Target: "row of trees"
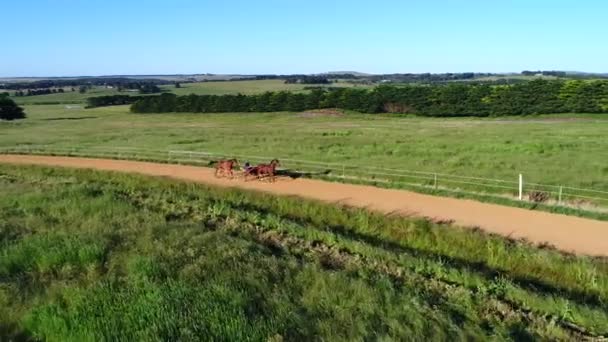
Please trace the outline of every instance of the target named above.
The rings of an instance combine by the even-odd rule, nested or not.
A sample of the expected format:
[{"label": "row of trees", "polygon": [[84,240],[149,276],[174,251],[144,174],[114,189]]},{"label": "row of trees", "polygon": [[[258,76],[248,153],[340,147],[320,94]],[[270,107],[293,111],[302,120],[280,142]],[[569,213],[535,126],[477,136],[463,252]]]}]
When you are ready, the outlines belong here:
[{"label": "row of trees", "polygon": [[562,71],[540,71],[542,70],[534,71],[525,70],[521,72],[522,75],[527,76],[542,75],[547,76],[566,77],[569,75],[566,72]]},{"label": "row of trees", "polygon": [[289,84],[329,84],[333,83],[326,77],[322,76],[315,76],[301,75],[303,76],[298,76],[288,77],[284,82],[284,83]]},{"label": "row of trees", "polygon": [[336,89],[315,89],[307,93],[269,92],[257,95],[198,95],[178,96],[171,94],[142,98],[133,104],[131,110],[138,113],[181,112],[249,112],[300,111],[308,109],[329,108],[339,108],[366,113],[410,113],[428,116],[468,116],[519,115],[572,112],[603,113],[608,112],[608,81],[557,81],[535,80],[529,82],[503,86],[473,85],[460,83],[445,85],[434,85],[382,86],[371,89],[340,88]]},{"label": "row of trees", "polygon": [[493,74],[483,73],[477,73],[467,72],[465,73],[440,73],[436,74],[428,73],[412,73],[394,74],[372,75],[365,77],[368,79],[375,82],[379,82],[389,80],[392,82],[407,83],[427,83],[451,81],[462,80],[469,80],[478,77],[490,76]]},{"label": "row of trees", "polygon": [[25,92],[21,90],[15,92],[14,95],[15,97],[30,96],[41,95],[45,95],[59,93],[63,93],[66,91],[62,88],[58,88],[60,89],[52,88],[53,89],[46,88],[48,89],[29,89]]},{"label": "row of trees", "polygon": [[[149,83],[143,83],[133,82],[135,83],[130,83],[123,86],[120,86],[116,89],[119,91],[126,89],[137,89],[140,94],[146,94],[161,93],[162,89],[153,84]],[[29,96],[42,95],[46,95],[58,93],[63,93],[66,91],[62,88],[44,88],[42,89],[27,89],[26,91],[20,90],[14,92],[15,97]],[[78,87],[78,92],[82,94],[86,93],[88,90],[92,89],[92,85],[82,85]],[[176,88],[181,87],[180,83],[175,83]],[[70,89],[72,92],[76,91],[75,87]],[[123,95],[127,97],[129,95]]]},{"label": "row of trees", "polygon": [[0,95],[0,120],[11,120],[22,119],[26,117],[23,108],[20,107],[11,99],[4,93]]},{"label": "row of trees", "polygon": [[161,89],[156,85],[149,83],[144,83],[146,84],[142,84],[136,89],[139,89],[139,93],[141,94],[145,94],[160,93],[161,91]]},{"label": "row of trees", "polygon": [[27,82],[15,82],[0,84],[0,89],[16,90],[35,89],[70,87],[75,88],[81,86],[111,86],[115,88],[134,89],[139,89],[142,85],[146,84],[163,85],[172,84],[173,82],[167,80],[155,79],[138,79],[122,77],[81,77],[83,78],[69,79],[58,79],[42,80]]},{"label": "row of trees", "polygon": [[338,79],[356,79],[360,77],[355,75],[351,73],[328,73],[326,74],[315,75],[297,74],[286,75],[282,74],[260,75],[255,75],[252,79],[251,77],[245,78],[237,78],[231,79],[235,81],[242,80],[266,80],[273,79],[292,80],[312,78]]},{"label": "row of trees", "polygon": [[108,96],[91,97],[87,99],[87,108],[91,108],[98,107],[120,105],[131,104],[142,98],[141,96],[119,95],[110,95]]}]

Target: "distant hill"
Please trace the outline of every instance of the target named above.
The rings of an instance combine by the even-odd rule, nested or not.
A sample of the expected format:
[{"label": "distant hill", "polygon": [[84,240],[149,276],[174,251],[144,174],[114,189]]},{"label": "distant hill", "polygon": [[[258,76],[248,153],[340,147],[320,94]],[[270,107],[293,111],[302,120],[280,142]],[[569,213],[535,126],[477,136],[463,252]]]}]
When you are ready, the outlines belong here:
[{"label": "distant hill", "polygon": [[581,76],[600,76],[604,77],[608,76],[608,73],[599,73],[575,71],[566,71],[564,72],[568,75]]},{"label": "distant hill", "polygon": [[355,76],[361,77],[372,76],[373,74],[359,72],[353,71],[329,71],[331,72],[322,73],[321,75],[325,74],[326,75],[331,75],[340,74],[344,75],[345,74],[349,74]]},{"label": "distant hill", "polygon": [[85,82],[90,81],[102,82],[106,79],[124,79],[154,82],[190,82],[213,81],[280,79],[286,79],[296,76],[322,76],[330,78],[350,75],[355,78],[374,82],[378,81],[405,82],[435,82],[458,81],[494,81],[502,79],[525,79],[541,74],[546,76],[579,79],[608,78],[608,73],[572,71],[534,71],[491,73],[479,73],[475,72],[463,73],[405,73],[383,74],[373,74],[354,71],[330,71],[322,73],[317,73],[305,75],[301,74],[213,74],[209,73],[187,74],[131,75],[74,76],[50,77],[0,77],[0,84],[41,82],[39,81],[59,81],[64,82],[70,80]]}]

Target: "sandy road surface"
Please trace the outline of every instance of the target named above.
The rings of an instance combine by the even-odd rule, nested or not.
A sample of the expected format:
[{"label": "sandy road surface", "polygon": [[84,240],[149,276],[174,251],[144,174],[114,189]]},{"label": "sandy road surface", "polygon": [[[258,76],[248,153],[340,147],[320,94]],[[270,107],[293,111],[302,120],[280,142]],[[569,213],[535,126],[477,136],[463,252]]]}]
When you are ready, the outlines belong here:
[{"label": "sandy road surface", "polygon": [[534,243],[548,242],[561,250],[583,254],[608,256],[608,222],[484,203],[468,200],[439,197],[399,190],[385,189],[369,186],[336,183],[307,179],[283,179],[274,183],[222,179],[214,178],[212,169],[200,167],[119,160],[61,157],[4,155],[0,155],[0,162],[22,164],[32,164],[128,172],[156,176],[167,176],[178,179],[224,186],[230,186],[263,191],[283,195],[293,195],[330,202],[338,202],[351,206],[364,207],[386,213],[398,213],[428,217],[433,219],[454,221],[457,225],[481,228],[486,231],[516,238],[525,238]]}]

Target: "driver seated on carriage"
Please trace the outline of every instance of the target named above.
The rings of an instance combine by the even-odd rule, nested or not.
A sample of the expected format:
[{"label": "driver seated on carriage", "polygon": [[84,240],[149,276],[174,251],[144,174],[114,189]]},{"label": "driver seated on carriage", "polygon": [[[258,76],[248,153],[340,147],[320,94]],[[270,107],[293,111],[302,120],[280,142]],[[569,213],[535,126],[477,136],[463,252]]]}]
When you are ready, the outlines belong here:
[{"label": "driver seated on carriage", "polygon": [[245,173],[249,173],[254,167],[248,162],[247,161],[244,165],[243,170]]}]

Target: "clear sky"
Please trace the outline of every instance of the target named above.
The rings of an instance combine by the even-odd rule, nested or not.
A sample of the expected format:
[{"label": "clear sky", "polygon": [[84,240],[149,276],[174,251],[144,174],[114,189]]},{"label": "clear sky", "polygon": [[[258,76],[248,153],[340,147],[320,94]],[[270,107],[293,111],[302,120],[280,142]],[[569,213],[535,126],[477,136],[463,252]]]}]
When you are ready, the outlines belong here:
[{"label": "clear sky", "polygon": [[2,47],[0,51],[0,76],[53,76],[143,74],[208,73],[258,74],[263,73],[313,73],[344,70],[374,73],[461,72],[517,72],[530,69],[608,72],[608,1],[602,0],[361,0],[97,0],[3,0],[1,5]]}]

